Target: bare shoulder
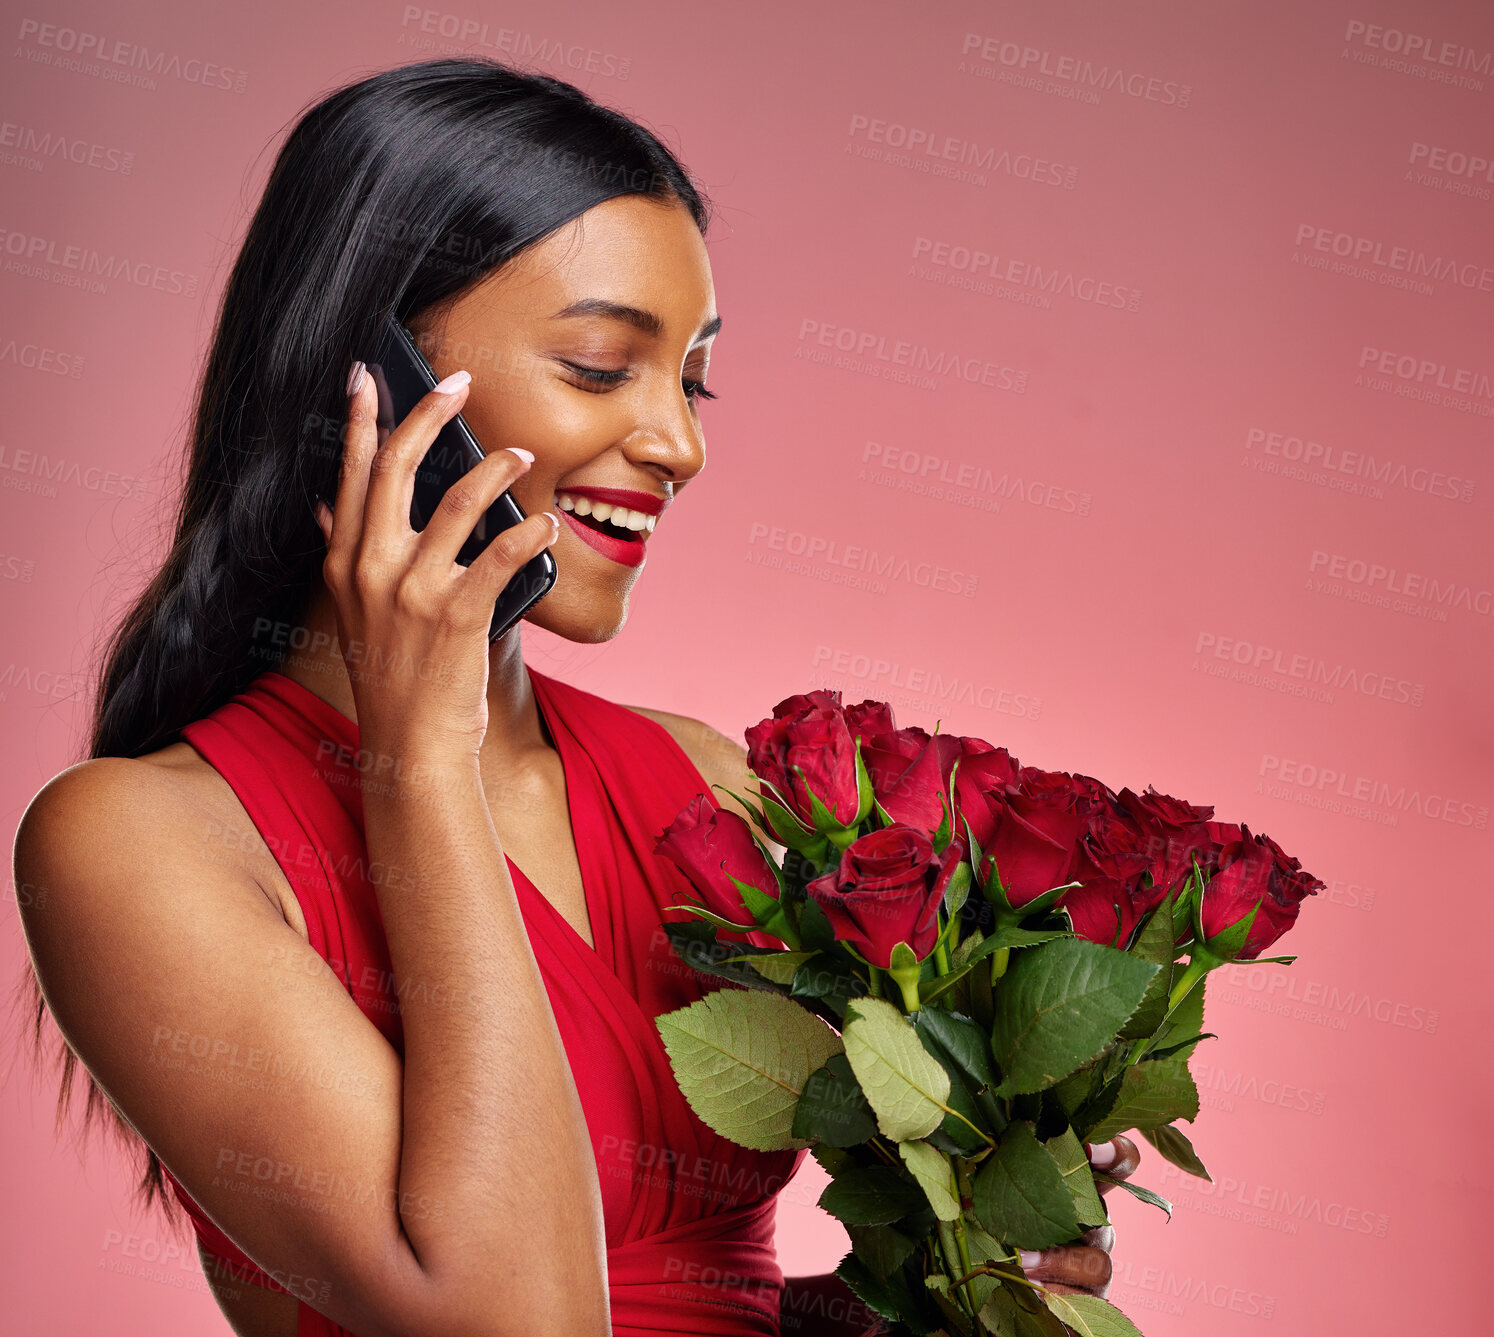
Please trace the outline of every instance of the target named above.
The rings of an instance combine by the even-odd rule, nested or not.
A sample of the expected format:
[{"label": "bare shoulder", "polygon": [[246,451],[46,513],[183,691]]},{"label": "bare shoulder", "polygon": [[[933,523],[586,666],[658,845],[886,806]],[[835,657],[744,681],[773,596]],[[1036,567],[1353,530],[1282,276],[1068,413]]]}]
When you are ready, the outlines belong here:
[{"label": "bare shoulder", "polygon": [[43,932],[48,924],[65,922],[65,916],[28,913],[48,904],[57,909],[57,896],[78,896],[71,888],[102,888],[118,884],[113,876],[97,877],[143,861],[173,863],[185,857],[242,875],[245,886],[271,894],[261,880],[257,846],[264,847],[238,800],[221,776],[186,744],[176,744],[139,758],[105,757],[79,762],[50,779],[30,801],[17,828],[13,857],[17,897],[27,934]]},{"label": "bare shoulder", "polygon": [[654,708],[628,706],[631,710],[655,721],[669,732],[709,784],[724,787],[710,791],[713,801],[750,820],[750,814],[723,790],[749,796],[756,794],[756,778],[749,768],[747,747],[707,724],[694,718]]}]

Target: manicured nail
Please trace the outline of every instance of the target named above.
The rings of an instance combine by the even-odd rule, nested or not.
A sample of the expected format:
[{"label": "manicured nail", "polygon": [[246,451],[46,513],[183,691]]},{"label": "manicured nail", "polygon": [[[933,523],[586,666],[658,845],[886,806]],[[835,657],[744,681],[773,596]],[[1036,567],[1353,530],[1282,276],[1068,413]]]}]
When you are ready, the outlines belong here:
[{"label": "manicured nail", "polygon": [[348,377],[346,394],[350,397],[357,393],[361,386],[366,374],[366,365],[360,360],[355,360],[352,364]]},{"label": "manicured nail", "polygon": [[1042,1256],[1040,1251],[1018,1250],[1018,1262],[1024,1271],[1029,1271],[1035,1268],[1040,1264]]},{"label": "manicured nail", "polygon": [[533,453],[525,449],[513,447],[509,447],[508,450],[523,460],[527,465],[531,465],[534,461],[535,457]]},{"label": "manicured nail", "polygon": [[471,374],[466,370],[459,370],[449,375],[433,387],[434,392],[445,394],[453,394],[471,381]]},{"label": "manicured nail", "polygon": [[554,543],[558,538],[561,527],[561,523],[559,517],[552,512],[544,512],[552,522],[553,527],[551,536],[547,542],[547,546]]},{"label": "manicured nail", "polygon": [[1105,1170],[1115,1163],[1119,1157],[1119,1146],[1113,1139],[1104,1143],[1091,1146],[1089,1152],[1089,1159],[1093,1167],[1100,1170]]}]

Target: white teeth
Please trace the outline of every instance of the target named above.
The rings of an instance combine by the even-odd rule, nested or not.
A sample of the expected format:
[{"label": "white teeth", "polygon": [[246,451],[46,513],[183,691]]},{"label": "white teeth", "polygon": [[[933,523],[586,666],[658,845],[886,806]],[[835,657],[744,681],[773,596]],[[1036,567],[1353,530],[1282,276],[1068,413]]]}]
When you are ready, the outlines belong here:
[{"label": "white teeth", "polygon": [[556,494],[556,503],[561,508],[583,516],[589,515],[621,529],[654,532],[658,517],[617,505],[593,500],[587,497],[561,491]]}]

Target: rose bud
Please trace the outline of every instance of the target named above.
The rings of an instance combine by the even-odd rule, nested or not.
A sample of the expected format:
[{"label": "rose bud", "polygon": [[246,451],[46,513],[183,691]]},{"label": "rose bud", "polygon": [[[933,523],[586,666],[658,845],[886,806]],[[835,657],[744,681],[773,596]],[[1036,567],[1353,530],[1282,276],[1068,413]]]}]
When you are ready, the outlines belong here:
[{"label": "rose bud", "polygon": [[807,827],[818,830],[809,796],[811,792],[841,826],[853,826],[861,812],[856,763],[856,745],[841,707],[839,691],[819,690],[787,698],[775,706],[773,716],[745,730],[749,765],[758,778],[777,792],[773,796]]},{"label": "rose bud", "polygon": [[846,848],[836,869],[809,882],[805,891],[822,909],[839,939],[856,948],[870,964],[887,969],[896,943],[905,942],[920,962],[933,951],[939,932],[937,916],[949,881],[965,854],[964,842],[956,835],[940,856],[935,854],[929,833],[900,823],[861,835]]},{"label": "rose bud", "polygon": [[756,922],[756,917],[746,908],[731,876],[777,899],[778,885],[776,875],[754,840],[748,823],[737,813],[715,807],[707,795],[697,794],[656,841],[655,852],[669,858],[690,880],[708,910],[734,923]]},{"label": "rose bud", "polygon": [[1260,905],[1243,946],[1233,955],[1237,959],[1253,959],[1273,944],[1295,923],[1302,901],[1326,885],[1303,870],[1299,860],[1286,854],[1268,835],[1253,835],[1245,824],[1239,824],[1240,838],[1223,845],[1217,856],[1218,869],[1204,889],[1200,910],[1202,930],[1206,944],[1246,917],[1256,905]]}]

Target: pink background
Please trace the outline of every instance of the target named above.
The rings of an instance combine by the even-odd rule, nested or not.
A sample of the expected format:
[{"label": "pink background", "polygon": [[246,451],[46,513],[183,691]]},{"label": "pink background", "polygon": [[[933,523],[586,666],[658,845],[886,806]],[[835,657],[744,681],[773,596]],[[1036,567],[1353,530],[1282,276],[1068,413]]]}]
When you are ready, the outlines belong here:
[{"label": "pink background", "polygon": [[[1267,832],[1328,883],[1289,940],[1296,966],[1243,968],[1211,983],[1210,1040],[1194,1060],[1205,1104],[1192,1133],[1219,1184],[1185,1179],[1148,1154],[1137,1178],[1174,1199],[1176,1215],[1118,1201],[1115,1299],[1150,1336],[1404,1332],[1435,1312],[1444,1331],[1471,1331],[1483,1312],[1488,1073],[1483,942],[1494,928],[1483,876],[1490,855],[1491,447],[1494,403],[1494,172],[1467,160],[1494,158],[1494,16],[1480,3],[704,5],[250,4],[209,14],[179,1],[147,7],[97,3],[12,7],[0,102],[0,391],[0,675],[4,837],[40,784],[76,757],[85,713],[76,689],[103,624],[157,561],[174,461],[221,282],[283,131],[322,92],[377,68],[461,50],[524,58],[652,124],[698,174],[721,210],[710,240],[724,330],[712,365],[708,469],[654,543],[625,634],[598,648],[527,634],[530,663],[620,701],[694,714],[737,736],[783,696],[819,685],[892,701],[901,722],[981,735],[1037,765],[1174,793]],[[0,1224],[7,1326],[16,1331],[226,1333],[192,1257],[160,1222],[132,1215],[128,1176],[97,1143],[82,1158],[52,1135],[50,1091],[15,1061],[0,1100],[0,1141],[13,1209]],[[822,1181],[812,1165],[782,1195],[780,1255],[791,1274],[833,1268],[845,1236],[814,1204]],[[161,284],[68,285],[70,245],[160,268]],[[163,52],[187,73],[146,76],[66,50],[83,36]],[[24,949],[11,903],[1,946],[6,980],[19,977]],[[193,81],[191,60],[224,67],[228,89]],[[1082,64],[1121,80],[1089,91]],[[920,348],[942,363],[907,379]],[[954,247],[993,256],[972,273]]]}]

